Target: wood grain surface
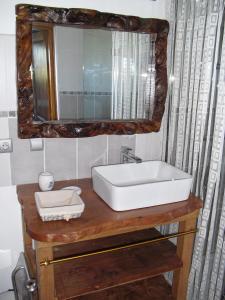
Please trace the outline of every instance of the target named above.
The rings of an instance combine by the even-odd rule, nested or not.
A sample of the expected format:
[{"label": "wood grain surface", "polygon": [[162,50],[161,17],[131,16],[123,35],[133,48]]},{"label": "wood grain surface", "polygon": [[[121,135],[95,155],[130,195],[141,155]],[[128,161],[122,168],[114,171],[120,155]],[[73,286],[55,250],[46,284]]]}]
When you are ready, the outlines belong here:
[{"label": "wood grain surface", "polygon": [[84,241],[73,243],[59,245],[54,247],[54,251],[53,255],[55,259],[56,258],[68,257],[73,255],[77,255],[89,252],[97,251],[100,249],[102,250],[118,246],[127,245],[131,243],[135,243],[143,241],[157,238],[161,237],[160,232],[153,228],[149,228],[151,229],[146,229],[138,231],[130,232],[117,235],[113,236]]},{"label": "wood grain surface", "polygon": [[129,284],[109,289],[99,292],[83,296],[73,297],[68,299],[79,300],[174,300],[171,293],[171,288],[162,275],[157,277],[151,278],[145,280],[139,281]]},{"label": "wood grain surface", "polygon": [[[113,287],[156,276],[168,271],[174,270],[182,267],[182,262],[176,254],[176,247],[168,240],[143,246],[139,246],[132,248],[124,249],[111,253],[99,254],[95,256],[87,257],[78,259],[64,263],[59,263],[54,266],[56,294],[58,299],[68,299],[73,296],[74,297]],[[149,235],[146,231],[146,237]]]},{"label": "wood grain surface", "polygon": [[72,180],[57,182],[53,189],[59,189],[66,186],[75,185],[79,186],[82,190],[81,197],[85,204],[85,210],[79,219],[72,219],[68,222],[63,220],[57,221],[43,222],[38,214],[34,198],[34,191],[40,191],[37,184],[30,184],[17,186],[18,197],[23,209],[24,220],[27,232],[32,238],[38,241],[47,242],[70,243],[83,240],[87,240],[116,235],[122,233],[140,230],[153,227],[159,224],[163,224],[171,222],[181,221],[185,215],[189,215],[190,217],[197,216],[199,210],[202,206],[202,201],[191,194],[188,200],[175,203],[146,208],[139,209],[121,212],[115,212],[93,191],[91,179],[82,179],[78,180]]}]

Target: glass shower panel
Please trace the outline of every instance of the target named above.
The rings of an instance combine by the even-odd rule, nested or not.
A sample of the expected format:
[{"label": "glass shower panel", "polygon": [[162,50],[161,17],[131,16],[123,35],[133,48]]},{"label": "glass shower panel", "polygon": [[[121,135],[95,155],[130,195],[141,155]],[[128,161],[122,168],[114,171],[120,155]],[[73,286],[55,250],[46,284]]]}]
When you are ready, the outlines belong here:
[{"label": "glass shower panel", "polygon": [[112,78],[112,35],[110,31],[89,29],[90,30],[85,29],[83,36],[83,58],[84,56],[83,74],[84,82],[83,80],[84,100],[84,119],[111,119],[111,114],[110,110],[111,108],[111,100]]}]

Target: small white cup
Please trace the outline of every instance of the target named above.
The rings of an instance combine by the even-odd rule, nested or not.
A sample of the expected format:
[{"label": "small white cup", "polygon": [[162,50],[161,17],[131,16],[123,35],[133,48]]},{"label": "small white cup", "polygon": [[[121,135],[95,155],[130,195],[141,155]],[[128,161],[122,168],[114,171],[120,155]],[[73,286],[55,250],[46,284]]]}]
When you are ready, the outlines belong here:
[{"label": "small white cup", "polygon": [[52,190],[52,189],[54,185],[54,177],[52,173],[48,172],[43,172],[39,174],[39,178],[38,180],[39,186],[42,192],[43,191],[48,191]]}]

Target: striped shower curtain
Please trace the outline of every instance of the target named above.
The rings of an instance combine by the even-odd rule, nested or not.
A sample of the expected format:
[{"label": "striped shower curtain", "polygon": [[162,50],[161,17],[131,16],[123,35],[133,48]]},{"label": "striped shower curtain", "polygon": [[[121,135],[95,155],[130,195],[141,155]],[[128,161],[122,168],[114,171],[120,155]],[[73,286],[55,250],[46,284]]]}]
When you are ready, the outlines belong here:
[{"label": "striped shower curtain", "polygon": [[111,119],[151,119],[154,107],[155,81],[155,35],[127,32],[112,31],[112,90]]},{"label": "striped shower curtain", "polygon": [[[169,9],[170,29],[168,56],[169,64],[169,87],[166,111],[163,122],[164,130],[164,138],[163,159],[193,175],[193,192],[202,198],[204,205],[198,220],[198,231],[195,241],[192,264],[190,273],[187,300],[221,300],[224,292],[225,252],[225,145],[224,141],[225,131],[225,32],[224,28],[225,18],[224,10],[225,0],[171,0]],[[163,228],[164,232],[170,232],[176,229],[176,224],[171,227],[167,226]]]}]

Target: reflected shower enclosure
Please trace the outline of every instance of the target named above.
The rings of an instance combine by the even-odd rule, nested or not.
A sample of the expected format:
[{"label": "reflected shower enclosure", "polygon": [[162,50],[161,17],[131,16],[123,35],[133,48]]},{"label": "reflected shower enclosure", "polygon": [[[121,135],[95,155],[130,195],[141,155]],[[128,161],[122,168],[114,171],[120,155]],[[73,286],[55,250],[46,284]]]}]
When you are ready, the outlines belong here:
[{"label": "reflected shower enclosure", "polygon": [[35,23],[32,28],[32,68],[35,104],[34,114],[36,120],[69,120],[90,121],[97,120],[122,120],[151,119],[154,108],[155,92],[155,34],[151,34],[104,30],[98,29],[86,29],[57,25],[46,26],[41,28]]}]

